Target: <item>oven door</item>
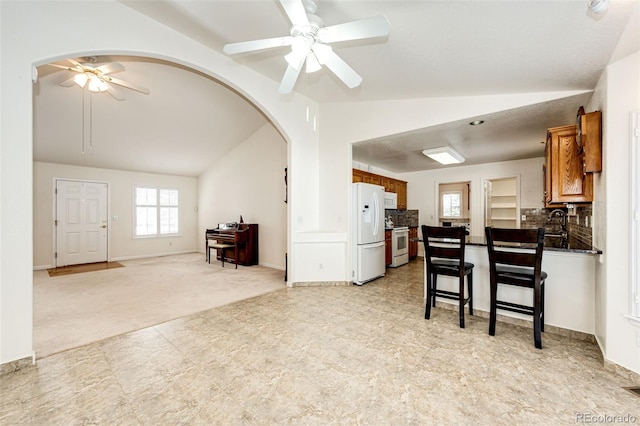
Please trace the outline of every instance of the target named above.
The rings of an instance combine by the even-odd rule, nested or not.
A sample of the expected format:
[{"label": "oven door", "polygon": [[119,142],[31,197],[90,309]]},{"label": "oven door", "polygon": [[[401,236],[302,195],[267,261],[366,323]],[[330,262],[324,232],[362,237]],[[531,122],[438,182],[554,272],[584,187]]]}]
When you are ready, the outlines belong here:
[{"label": "oven door", "polygon": [[394,257],[403,255],[408,254],[408,248],[409,238],[408,233],[409,235],[408,229],[394,229],[392,236],[392,256]]}]

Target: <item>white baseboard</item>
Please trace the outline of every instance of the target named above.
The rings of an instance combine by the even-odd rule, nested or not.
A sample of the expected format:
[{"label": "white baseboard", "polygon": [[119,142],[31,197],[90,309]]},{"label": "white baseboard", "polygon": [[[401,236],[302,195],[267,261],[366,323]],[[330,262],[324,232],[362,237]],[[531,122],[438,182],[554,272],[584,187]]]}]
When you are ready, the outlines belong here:
[{"label": "white baseboard", "polygon": [[198,253],[198,250],[193,249],[193,250],[178,251],[172,252],[159,253],[142,255],[124,256],[116,257],[112,257],[109,261],[122,261],[139,259],[148,258],[168,256],[193,253]]},{"label": "white baseboard", "polygon": [[[168,256],[193,253],[197,253],[199,251],[194,249],[195,250],[189,250],[170,252],[151,254],[139,255],[129,256],[113,257],[108,261],[121,261],[138,259],[147,258]],[[51,269],[55,267],[52,265],[37,265],[33,267],[34,271]]]},{"label": "white baseboard", "polygon": [[54,268],[53,265],[37,265],[33,267],[33,270],[36,271],[41,270],[45,270]]},{"label": "white baseboard", "polygon": [[266,263],[259,263],[259,266],[262,266],[268,268],[284,271],[286,269],[281,265],[277,265]]}]

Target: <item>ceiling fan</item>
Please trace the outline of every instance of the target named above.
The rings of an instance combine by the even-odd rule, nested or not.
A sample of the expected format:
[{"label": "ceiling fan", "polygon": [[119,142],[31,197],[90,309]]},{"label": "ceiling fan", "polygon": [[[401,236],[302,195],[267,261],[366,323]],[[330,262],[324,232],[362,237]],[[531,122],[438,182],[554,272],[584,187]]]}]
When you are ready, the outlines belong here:
[{"label": "ceiling fan", "polygon": [[[95,67],[88,64],[83,64],[73,59],[67,59],[73,66],[67,66],[55,64],[49,64],[49,65],[67,70],[76,74],[58,84],[62,86],[70,87],[76,84],[82,88],[87,87],[90,92],[107,92],[117,100],[121,101],[125,99],[113,85],[117,85],[123,87],[145,94],[150,94],[150,89],[119,79],[109,75],[126,70],[123,65],[115,62]],[[95,63],[95,56],[93,60]]]},{"label": "ceiling fan", "polygon": [[331,26],[325,27],[323,22],[316,14],[317,6],[313,0],[279,0],[292,25],[288,36],[226,44],[222,50],[229,55],[285,46],[291,46],[291,52],[284,57],[288,65],[279,88],[280,93],[291,93],[304,64],[306,63],[306,73],[317,71],[324,65],[351,89],[360,85],[362,78],[343,60],[335,53],[329,44],[339,42],[385,36],[389,34],[390,25],[385,16],[378,16]]}]

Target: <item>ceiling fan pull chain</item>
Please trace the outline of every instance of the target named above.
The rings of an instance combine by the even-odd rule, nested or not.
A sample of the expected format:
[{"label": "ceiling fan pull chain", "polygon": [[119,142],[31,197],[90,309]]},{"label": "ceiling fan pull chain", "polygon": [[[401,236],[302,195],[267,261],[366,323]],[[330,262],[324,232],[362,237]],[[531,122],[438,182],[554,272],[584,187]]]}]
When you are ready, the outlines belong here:
[{"label": "ceiling fan pull chain", "polygon": [[93,99],[93,95],[90,91],[89,93],[90,99],[90,109],[89,128],[89,137],[90,135],[89,144],[89,148],[91,151],[93,147],[92,140],[92,132],[93,116],[92,111]]},{"label": "ceiling fan pull chain", "polygon": [[84,87],[81,92],[82,92],[82,127],[81,125],[82,131],[81,146],[83,156],[85,153],[85,92]]}]

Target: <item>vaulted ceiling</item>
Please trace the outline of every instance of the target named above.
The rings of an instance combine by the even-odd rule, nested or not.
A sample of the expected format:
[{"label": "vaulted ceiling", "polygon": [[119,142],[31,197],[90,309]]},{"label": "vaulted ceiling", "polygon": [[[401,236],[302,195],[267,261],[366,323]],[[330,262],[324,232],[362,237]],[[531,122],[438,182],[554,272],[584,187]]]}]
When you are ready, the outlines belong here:
[{"label": "vaulted ceiling", "polygon": [[[602,16],[587,11],[587,0],[547,1],[318,1],[318,14],[327,26],[378,15],[385,15],[391,24],[390,36],[334,45],[334,51],[364,78],[361,87],[349,89],[327,70],[301,75],[294,89],[321,103],[419,98],[436,98],[564,91],[585,91],[554,101],[477,117],[485,121],[485,125],[471,128],[467,119],[376,140],[361,141],[354,145],[353,159],[397,173],[439,167],[419,156],[422,149],[447,143],[464,152],[469,164],[542,156],[545,128],[573,123],[578,106],[586,104],[606,65],[640,49],[638,1],[616,0]],[[106,94],[93,95],[93,101],[85,100],[85,136],[88,110],[92,116],[92,135],[82,154],[82,91],[77,87],[61,87],[58,83],[68,77],[68,72],[46,65],[39,67],[40,77],[35,94],[35,160],[195,176],[199,175],[207,166],[268,122],[266,118],[240,95],[207,76],[173,64],[137,57],[81,58],[98,64],[117,60],[127,68],[117,77],[151,88],[151,95],[124,90],[126,101],[120,103]],[[290,23],[279,1],[128,1],[120,2],[218,51],[227,43],[288,35]],[[238,55],[230,58],[278,82],[286,70],[285,47]]]}]

